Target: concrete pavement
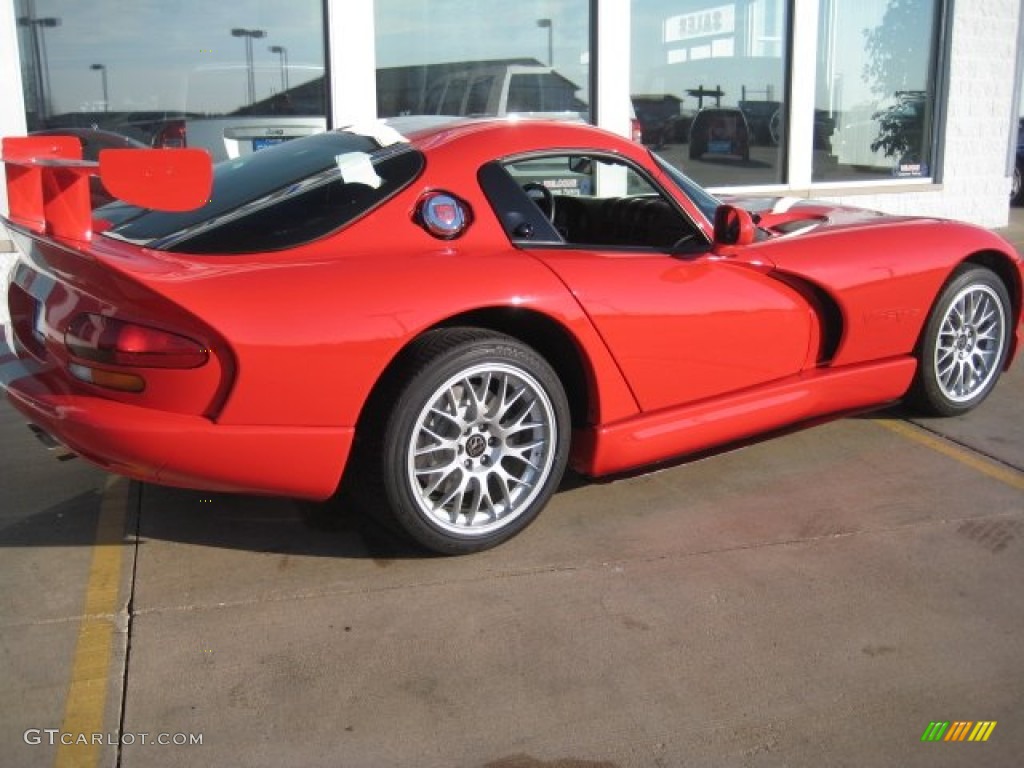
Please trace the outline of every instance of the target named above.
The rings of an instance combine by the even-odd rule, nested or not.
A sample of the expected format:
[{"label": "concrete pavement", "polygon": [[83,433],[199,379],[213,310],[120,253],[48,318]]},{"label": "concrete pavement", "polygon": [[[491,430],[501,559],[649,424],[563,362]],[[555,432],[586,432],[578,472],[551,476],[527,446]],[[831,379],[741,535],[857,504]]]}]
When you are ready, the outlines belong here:
[{"label": "concrete pavement", "polygon": [[[611,766],[1015,766],[1024,752],[1024,667],[1019,663],[1024,612],[1024,367],[1019,362],[983,407],[961,419],[907,421],[901,410],[826,423],[693,462],[609,483],[568,483],[530,530],[497,550],[462,559],[423,558],[340,510],[282,500],[206,494],[114,481],[81,462],[51,463],[8,407],[1,405],[0,607],[0,762],[11,765],[198,766],[384,766],[512,768],[591,768]],[[986,743],[921,743],[930,721],[997,721]],[[57,747],[85,733],[101,735],[100,745]],[[1017,210],[1009,233],[1024,246],[1024,218]]]}]

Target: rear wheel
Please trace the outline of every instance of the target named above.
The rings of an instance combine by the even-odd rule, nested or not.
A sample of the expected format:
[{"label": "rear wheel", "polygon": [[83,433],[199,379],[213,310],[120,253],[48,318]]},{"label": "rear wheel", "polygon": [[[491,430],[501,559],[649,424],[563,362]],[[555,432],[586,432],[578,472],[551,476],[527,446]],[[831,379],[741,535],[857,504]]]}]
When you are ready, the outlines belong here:
[{"label": "rear wheel", "polygon": [[936,415],[951,416],[967,412],[982,402],[993,388],[1001,373],[1007,355],[1010,329],[1011,306],[1005,286],[990,269],[974,265],[963,265],[957,270],[940,295],[926,326],[919,351],[919,368],[911,394],[911,401],[925,412]]},{"label": "rear wheel", "polygon": [[570,428],[566,395],[554,370],[532,349],[512,338],[472,329],[449,329],[428,334],[413,351],[404,383],[384,423],[380,456],[377,462],[392,521],[422,546],[441,554],[462,554],[488,549],[516,535],[537,516],[560,482],[567,460]]}]

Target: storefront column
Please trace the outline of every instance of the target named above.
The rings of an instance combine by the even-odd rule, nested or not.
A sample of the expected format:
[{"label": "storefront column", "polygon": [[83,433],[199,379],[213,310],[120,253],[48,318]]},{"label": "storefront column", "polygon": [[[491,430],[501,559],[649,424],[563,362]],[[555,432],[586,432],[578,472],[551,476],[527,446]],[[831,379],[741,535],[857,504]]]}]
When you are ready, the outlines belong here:
[{"label": "storefront column", "polygon": [[329,126],[334,128],[372,119],[377,117],[374,17],[374,0],[327,0],[328,70],[330,74],[330,105]]},{"label": "storefront column", "polygon": [[[27,129],[19,53],[14,3],[0,3],[0,72],[8,73],[0,78],[0,137],[25,135]],[[8,211],[7,203],[6,184],[0,182],[0,210],[6,215]],[[0,228],[0,254],[7,249],[7,233]],[[5,263],[0,259],[0,271]]]},{"label": "storefront column", "polygon": [[596,86],[595,91],[597,103],[596,125],[626,137],[630,135],[631,122],[630,103],[630,45],[631,38],[630,25],[631,17],[630,0],[602,0],[595,3],[596,47],[590,54],[593,60],[596,56]]},{"label": "storefront column", "polygon": [[789,101],[789,116],[786,139],[788,148],[787,159],[787,182],[790,187],[803,188],[810,186],[812,174],[815,110],[815,89],[814,76],[816,66],[819,4],[817,0],[795,0],[793,15],[793,50],[790,68],[791,82]]}]

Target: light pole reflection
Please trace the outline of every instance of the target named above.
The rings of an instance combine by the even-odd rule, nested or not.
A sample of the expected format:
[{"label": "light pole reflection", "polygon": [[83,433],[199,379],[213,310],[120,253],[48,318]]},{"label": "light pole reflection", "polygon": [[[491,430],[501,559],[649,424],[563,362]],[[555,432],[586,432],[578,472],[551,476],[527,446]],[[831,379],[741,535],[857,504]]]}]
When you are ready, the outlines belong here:
[{"label": "light pole reflection", "polygon": [[107,76],[107,67],[103,64],[92,64],[89,69],[101,72],[101,77],[103,100],[103,111],[108,113],[109,109],[108,81]]},{"label": "light pole reflection", "polygon": [[248,84],[247,97],[247,105],[251,106],[255,101],[255,84],[253,54],[253,39],[263,38],[266,37],[266,31],[258,29],[234,28],[231,31],[231,36],[243,38],[245,43],[245,48]]},{"label": "light pole reflection", "polygon": [[31,48],[34,67],[34,76],[37,101],[37,112],[40,122],[45,121],[49,114],[50,82],[44,30],[48,28],[55,28],[61,25],[61,19],[57,17],[44,17],[38,18],[33,15],[28,15],[17,18],[18,26],[29,27],[31,38]]},{"label": "light pole reflection", "polygon": [[279,45],[269,46],[269,51],[279,55],[279,59],[281,79],[281,88],[283,93],[289,91],[288,61],[287,48]]},{"label": "light pole reflection", "polygon": [[548,46],[548,65],[553,67],[553,22],[551,18],[544,18],[536,20],[536,23],[539,28],[547,28]]}]

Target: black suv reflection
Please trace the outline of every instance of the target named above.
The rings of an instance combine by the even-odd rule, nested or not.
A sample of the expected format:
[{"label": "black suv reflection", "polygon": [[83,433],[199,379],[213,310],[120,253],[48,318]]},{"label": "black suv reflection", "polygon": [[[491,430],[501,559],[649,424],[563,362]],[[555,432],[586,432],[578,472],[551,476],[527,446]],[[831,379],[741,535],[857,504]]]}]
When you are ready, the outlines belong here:
[{"label": "black suv reflection", "polygon": [[707,155],[737,158],[747,162],[750,157],[750,130],[743,112],[737,108],[724,108],[717,107],[701,109],[696,115],[690,127],[689,140],[689,159],[700,159]]}]

